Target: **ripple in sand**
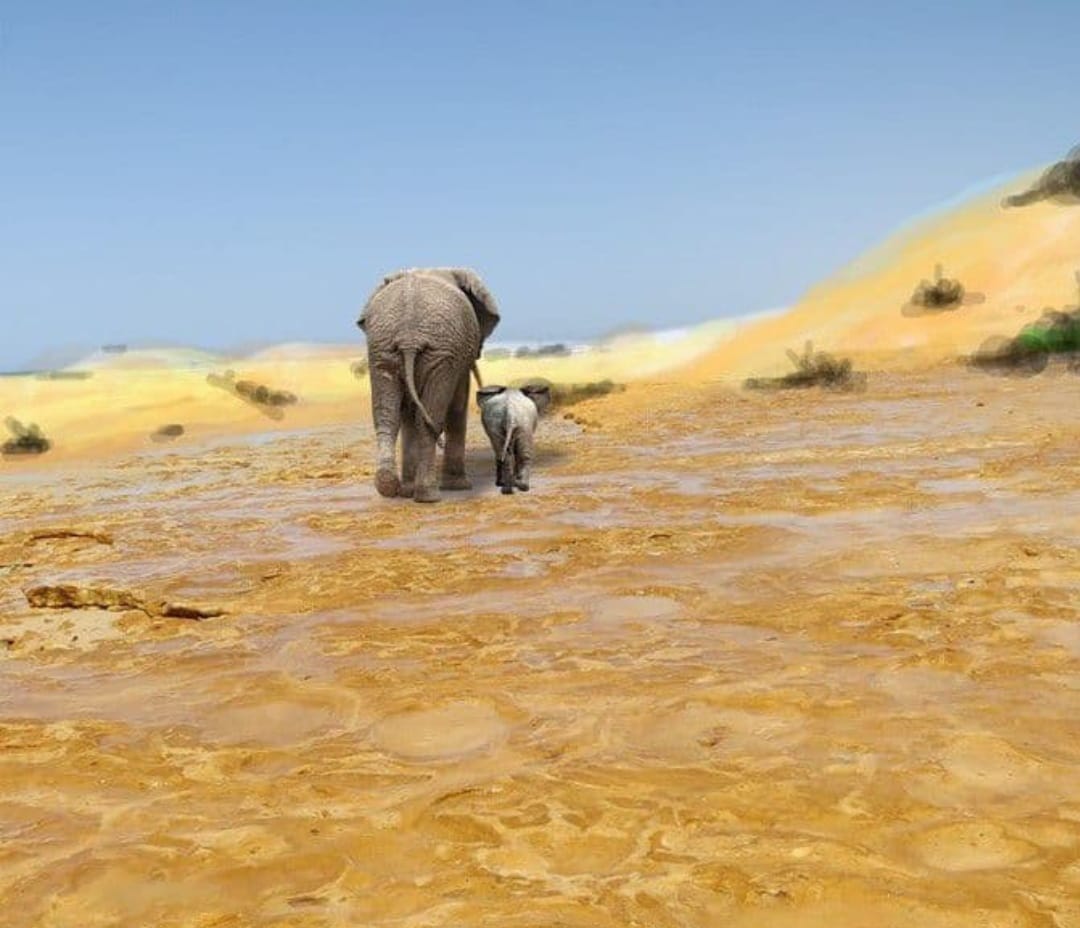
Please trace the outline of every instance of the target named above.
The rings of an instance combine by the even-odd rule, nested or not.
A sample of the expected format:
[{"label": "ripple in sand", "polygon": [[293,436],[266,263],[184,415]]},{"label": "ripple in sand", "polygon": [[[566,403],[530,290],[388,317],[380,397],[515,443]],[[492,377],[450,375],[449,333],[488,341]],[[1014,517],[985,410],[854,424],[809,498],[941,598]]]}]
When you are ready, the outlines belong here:
[{"label": "ripple in sand", "polygon": [[464,702],[453,702],[434,709],[405,712],[386,717],[376,724],[373,734],[375,743],[383,750],[407,761],[420,762],[447,761],[490,750],[499,744],[506,736],[508,726],[495,711],[487,706]]}]

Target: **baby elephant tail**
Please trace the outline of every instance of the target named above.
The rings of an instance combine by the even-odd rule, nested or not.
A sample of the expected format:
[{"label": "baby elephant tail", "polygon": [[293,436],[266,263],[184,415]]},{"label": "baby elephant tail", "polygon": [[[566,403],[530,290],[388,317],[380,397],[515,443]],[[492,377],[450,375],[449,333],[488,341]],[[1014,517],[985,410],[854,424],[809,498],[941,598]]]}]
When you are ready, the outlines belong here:
[{"label": "baby elephant tail", "polygon": [[514,489],[514,478],[513,467],[508,472],[507,463],[507,456],[517,427],[511,424],[507,430],[506,436],[501,453],[497,462],[497,469],[503,494],[512,494]]},{"label": "baby elephant tail", "polygon": [[513,439],[514,434],[517,429],[517,425],[512,425],[507,431],[506,437],[500,457],[501,462],[505,461],[509,449]]}]

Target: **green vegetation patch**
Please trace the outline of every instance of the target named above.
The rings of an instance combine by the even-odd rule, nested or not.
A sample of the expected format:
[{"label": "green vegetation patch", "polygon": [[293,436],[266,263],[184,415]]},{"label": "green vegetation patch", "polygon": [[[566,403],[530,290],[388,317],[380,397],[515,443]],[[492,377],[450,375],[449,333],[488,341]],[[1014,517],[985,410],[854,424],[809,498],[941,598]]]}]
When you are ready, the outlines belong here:
[{"label": "green vegetation patch", "polygon": [[1046,310],[1040,319],[1027,325],[1013,338],[996,336],[986,340],[968,361],[972,367],[992,372],[1008,372],[1026,375],[1038,374],[1045,370],[1053,356],[1067,357],[1071,370],[1080,370],[1080,307],[1069,311]]}]

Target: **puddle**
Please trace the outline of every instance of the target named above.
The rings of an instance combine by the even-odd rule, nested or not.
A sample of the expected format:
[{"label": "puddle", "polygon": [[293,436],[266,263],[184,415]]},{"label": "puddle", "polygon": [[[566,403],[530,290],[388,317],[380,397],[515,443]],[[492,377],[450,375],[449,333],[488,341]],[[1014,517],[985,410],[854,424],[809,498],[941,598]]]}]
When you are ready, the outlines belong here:
[{"label": "puddle", "polygon": [[589,607],[589,624],[610,627],[667,620],[676,617],[681,611],[678,603],[663,597],[647,595],[605,597]]},{"label": "puddle", "polygon": [[552,521],[567,525],[593,529],[598,529],[624,527],[642,523],[647,517],[643,515],[637,515],[611,505],[590,509],[568,510],[551,517]]},{"label": "puddle", "polygon": [[459,761],[472,755],[493,750],[508,736],[508,726],[491,707],[463,702],[453,702],[436,708],[422,709],[389,716],[375,725],[372,731],[373,742],[381,749],[406,761],[447,763]]},{"label": "puddle", "polygon": [[992,483],[976,476],[972,477],[928,479],[921,480],[918,485],[929,492],[941,495],[961,495],[974,494],[985,495],[991,491]]},{"label": "puddle", "polygon": [[497,551],[515,550],[515,543],[559,538],[563,534],[559,528],[544,528],[532,529],[525,527],[508,527],[504,529],[490,529],[472,533],[466,537],[466,543],[472,546]]},{"label": "puddle", "polygon": [[310,702],[294,696],[288,699],[272,700],[261,698],[249,706],[241,702],[209,708],[202,716],[193,714],[180,723],[197,727],[208,741],[225,744],[255,744],[271,746],[298,745],[313,739],[334,736],[351,729],[355,723],[355,708],[343,699],[328,703]]}]

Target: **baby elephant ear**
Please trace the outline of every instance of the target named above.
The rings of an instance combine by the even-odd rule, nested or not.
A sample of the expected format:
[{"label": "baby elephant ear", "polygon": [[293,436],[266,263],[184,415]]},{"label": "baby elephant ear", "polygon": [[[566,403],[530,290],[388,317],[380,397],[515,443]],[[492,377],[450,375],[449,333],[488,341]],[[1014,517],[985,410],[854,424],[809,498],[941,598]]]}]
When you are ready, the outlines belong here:
[{"label": "baby elephant ear", "polygon": [[545,384],[527,384],[521,388],[522,393],[530,399],[536,405],[538,412],[544,412],[546,408],[550,405],[551,400],[550,387]]},{"label": "baby elephant ear", "polygon": [[477,390],[476,397],[477,404],[482,407],[486,401],[499,394],[505,391],[505,386],[499,385],[488,385]]}]

